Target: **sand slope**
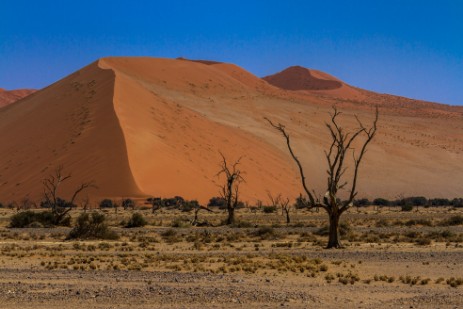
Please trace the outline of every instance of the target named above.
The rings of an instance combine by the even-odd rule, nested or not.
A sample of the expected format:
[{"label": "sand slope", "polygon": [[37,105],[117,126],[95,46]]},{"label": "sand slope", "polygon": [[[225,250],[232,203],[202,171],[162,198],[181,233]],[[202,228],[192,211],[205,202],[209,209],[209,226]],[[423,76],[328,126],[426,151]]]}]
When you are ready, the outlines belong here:
[{"label": "sand slope", "polygon": [[101,192],[107,195],[139,194],[140,192],[134,182],[127,161],[127,154],[123,134],[113,106],[114,76],[113,71],[100,69],[96,62],[87,67],[21,101],[0,109],[0,151],[1,155],[0,166],[0,199],[4,201],[18,200],[25,196],[37,200],[42,193],[41,180],[50,174],[57,166],[61,165],[74,176],[68,186],[63,186],[63,197],[68,197],[70,191],[81,182],[94,180],[100,189],[88,193],[95,194]]},{"label": "sand slope", "polygon": [[[205,95],[218,95],[244,92],[248,86],[234,79],[213,67],[199,63],[162,59],[103,59],[101,64],[113,68],[116,73],[114,104],[125,136],[130,166],[139,188],[144,192],[156,195],[167,196],[181,195],[188,198],[195,198],[205,202],[211,197],[217,195],[222,179],[216,176],[220,168],[220,150],[231,162],[243,156],[241,166],[245,174],[246,182],[243,186],[243,196],[247,201],[265,198],[267,190],[278,192],[286,191],[286,183],[296,184],[293,167],[278,149],[253,135],[230,124],[218,123],[201,113],[180,103],[183,99],[196,101],[196,103],[210,105],[214,104]],[[166,85],[160,89],[158,77],[165,78],[161,83]],[[207,89],[207,84],[211,85],[211,90]],[[293,188],[292,194],[297,194]],[[155,71],[165,72],[160,74]]]},{"label": "sand slope", "polygon": [[0,88],[0,108],[7,105],[15,102],[34,93],[37,90],[31,89],[25,89],[7,90]]},{"label": "sand slope", "polygon": [[[379,135],[367,155],[359,186],[360,196],[393,198],[400,194],[452,197],[463,195],[463,108],[449,106],[374,93],[350,86],[322,72],[310,70],[308,75],[299,67],[279,77],[280,84],[275,86],[235,65],[217,62],[146,58],[104,58],[23,100],[0,110],[0,201],[17,200],[28,194],[36,200],[41,196],[41,180],[60,164],[73,173],[74,184],[93,179],[99,188],[89,192],[91,197],[181,196],[206,202],[210,197],[218,195],[220,151],[231,161],[243,156],[240,166],[245,173],[246,182],[242,184],[242,200],[253,203],[258,199],[267,200],[267,190],[294,198],[301,190],[294,163],[289,156],[284,141],[264,120],[264,116],[285,124],[292,138],[295,150],[305,167],[310,184],[322,194],[326,179],[323,152],[329,141],[325,126],[331,105],[336,104],[345,112],[344,124],[349,127],[356,127],[355,113],[367,122],[372,120],[373,105],[380,105],[381,114]],[[309,85],[309,89],[289,90],[281,85],[290,84],[299,78],[309,78],[300,84]]]}]

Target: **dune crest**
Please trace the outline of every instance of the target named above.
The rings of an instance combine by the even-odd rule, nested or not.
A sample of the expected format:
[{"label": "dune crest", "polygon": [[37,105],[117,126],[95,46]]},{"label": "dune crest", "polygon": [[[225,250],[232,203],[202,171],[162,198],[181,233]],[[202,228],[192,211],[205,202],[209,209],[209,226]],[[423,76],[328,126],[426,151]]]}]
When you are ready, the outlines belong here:
[{"label": "dune crest", "polygon": [[343,83],[337,79],[323,72],[307,69],[300,66],[292,66],[276,74],[264,77],[263,79],[273,85],[286,90],[331,90],[341,88]]}]

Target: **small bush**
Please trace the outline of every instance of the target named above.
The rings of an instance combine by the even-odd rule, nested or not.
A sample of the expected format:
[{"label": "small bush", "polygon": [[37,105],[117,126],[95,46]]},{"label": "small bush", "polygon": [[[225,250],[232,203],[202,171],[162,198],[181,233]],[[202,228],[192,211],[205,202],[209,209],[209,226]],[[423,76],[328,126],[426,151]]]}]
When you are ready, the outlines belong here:
[{"label": "small bush", "polygon": [[456,278],[452,277],[448,279],[447,278],[446,283],[452,287],[456,288],[457,287],[463,284],[463,278]]},{"label": "small bush", "polygon": [[413,206],[427,206],[428,204],[428,200],[424,197],[420,196],[416,196],[414,197],[410,197],[404,198],[401,200],[400,201],[401,205],[408,204],[412,205]]},{"label": "small bush", "polygon": [[454,198],[451,203],[453,204],[451,205],[457,208],[463,207],[463,198]]},{"label": "small bush", "polygon": [[181,207],[181,210],[184,212],[190,212],[195,209],[198,209],[200,206],[199,202],[196,200],[186,200]]},{"label": "small bush", "polygon": [[377,221],[375,225],[377,227],[388,227],[392,224],[391,223],[389,220],[385,219],[381,219]]},{"label": "small bush", "polygon": [[405,204],[401,206],[401,211],[409,212],[413,210],[413,205],[411,204]]},{"label": "small bush", "polygon": [[[131,208],[135,208],[135,202],[131,199],[123,199],[122,202],[122,207],[125,209]],[[101,208],[101,203],[100,206]]]},{"label": "small bush", "polygon": [[166,238],[170,237],[177,236],[177,232],[175,230],[169,229],[167,230],[162,233],[161,234],[162,237],[168,237]]},{"label": "small bush", "polygon": [[77,219],[77,223],[75,227],[71,230],[66,239],[101,239],[114,240],[120,238],[115,232],[110,230],[105,222],[106,218],[104,214],[100,214],[95,212],[90,215],[86,213],[81,214]]},{"label": "small bush", "polygon": [[211,198],[207,206],[210,207],[220,207],[218,208],[222,209],[226,208],[226,202],[224,198],[220,197],[214,197],[212,198]]},{"label": "small bush", "polygon": [[189,219],[185,217],[177,217],[172,221],[171,226],[177,228],[186,228],[191,227],[191,224]]},{"label": "small bush", "polygon": [[108,199],[105,199],[101,201],[99,205],[100,208],[113,208],[114,206],[114,204],[112,200]]},{"label": "small bush", "polygon": [[184,206],[185,201],[183,197],[179,196],[176,196],[172,198],[163,198],[161,201],[162,208],[163,207],[173,207],[177,208],[182,207],[183,204]]},{"label": "small bush", "polygon": [[181,238],[176,231],[172,229],[169,229],[161,233],[162,238],[168,243],[170,244],[178,242],[182,241],[181,240]]},{"label": "small bush", "polygon": [[276,207],[274,206],[264,206],[263,208],[263,212],[266,213],[275,213],[276,211]]},{"label": "small bush", "polygon": [[377,198],[373,200],[373,205],[376,206],[389,206],[391,204],[390,201],[387,200],[383,198]]},{"label": "small bush", "polygon": [[421,236],[421,233],[415,231],[411,231],[406,233],[405,232],[405,236],[408,238],[412,239],[416,239]]},{"label": "small bush", "polygon": [[408,275],[406,276],[400,276],[399,280],[403,283],[405,284],[409,284],[411,286],[415,285],[420,282],[421,278],[419,276],[415,277],[412,277]]},{"label": "small bush", "polygon": [[450,226],[463,225],[463,216],[459,215],[455,215],[457,216],[452,216],[452,217],[448,219],[443,221],[441,224],[441,225],[446,226]]},{"label": "small bush", "polygon": [[370,205],[371,203],[368,199],[364,198],[356,200],[354,200],[354,203],[353,203],[355,207],[365,207]]},{"label": "small bush", "polygon": [[334,275],[332,274],[328,274],[326,275],[325,276],[325,280],[328,282],[326,283],[331,283],[331,281],[335,279]]},{"label": "small bush", "polygon": [[271,227],[262,227],[253,233],[256,236],[260,237],[262,240],[275,239],[279,238],[279,236],[277,232]]},{"label": "small bush", "polygon": [[430,199],[429,202],[432,206],[450,206],[452,204],[450,200],[445,198],[433,198],[435,199]]},{"label": "small bush", "polygon": [[[42,227],[52,227],[57,225],[56,218],[51,211],[47,211],[35,212],[31,210],[20,212],[11,216],[10,221],[10,227],[13,228]],[[59,222],[60,225],[65,226],[70,226],[70,218],[71,217],[67,216]]]},{"label": "small bush", "polygon": [[439,234],[441,234],[441,238],[442,237],[445,239],[450,238],[455,236],[455,234],[448,230],[444,230],[446,231],[443,231]]},{"label": "small bush", "polygon": [[143,227],[144,226],[148,223],[147,222],[141,213],[134,213],[125,226],[127,228]]},{"label": "small bush", "polygon": [[40,212],[28,211],[24,211],[13,215],[10,219],[10,228],[25,228],[35,223],[38,223],[43,226],[45,222],[50,223],[46,225],[52,226],[51,222],[53,221],[51,212]]},{"label": "small bush", "polygon": [[430,220],[422,219],[411,219],[407,221],[406,220],[405,225],[408,226],[420,225],[425,226],[432,226],[432,222]]},{"label": "small bush", "polygon": [[[252,228],[256,226],[252,223],[248,221],[245,221],[241,220],[234,223],[235,224],[230,225],[230,227],[235,228]],[[226,223],[226,221],[224,221],[222,225],[225,225]]]},{"label": "small bush", "polygon": [[430,245],[431,243],[431,239],[427,238],[420,238],[415,241],[415,243],[419,245],[425,246],[426,245]]}]

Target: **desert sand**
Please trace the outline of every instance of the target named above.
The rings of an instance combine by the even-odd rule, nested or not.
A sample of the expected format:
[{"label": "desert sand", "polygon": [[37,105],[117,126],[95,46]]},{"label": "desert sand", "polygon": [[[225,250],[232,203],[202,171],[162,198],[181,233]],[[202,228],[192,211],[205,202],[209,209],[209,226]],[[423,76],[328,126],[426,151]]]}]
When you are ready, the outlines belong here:
[{"label": "desert sand", "polygon": [[[120,222],[129,218],[133,211],[103,210],[113,230],[121,235],[121,239],[114,241],[103,240],[65,241],[69,227],[7,229],[8,219],[16,210],[0,209],[0,290],[1,308],[154,308],[430,308],[460,308],[462,303],[463,226],[444,226],[445,220],[462,214],[461,210],[444,207],[423,209],[406,213],[396,209],[376,209],[370,208],[350,209],[342,219],[349,228],[342,238],[346,249],[327,250],[322,247],[327,237],[318,235],[321,228],[326,225],[326,214],[300,210],[292,212],[293,224],[286,226],[280,212],[268,214],[261,211],[253,214],[248,208],[237,211],[240,220],[258,225],[258,227],[172,227],[175,221],[192,219],[193,214],[171,209],[163,209],[152,215],[150,210],[138,210],[150,224],[142,228],[122,228]],[[224,218],[224,212],[201,213],[201,218],[217,224]],[[82,210],[76,210],[71,213],[74,220]],[[452,278],[460,281],[458,286],[451,286]]]},{"label": "desert sand", "polygon": [[463,107],[455,107],[371,92],[353,87],[323,72],[294,67],[263,80],[235,65],[217,62],[151,58],[103,58],[28,97],[0,109],[0,201],[19,200],[26,196],[34,200],[40,199],[42,192],[41,181],[60,164],[73,175],[70,185],[62,188],[65,196],[81,182],[93,180],[98,188],[87,192],[91,198],[112,197],[180,196],[206,203],[210,197],[217,196],[222,179],[217,176],[222,152],[231,163],[242,157],[240,167],[247,181],[241,185],[241,199],[250,203],[267,199],[267,191],[294,198],[301,192],[297,171],[283,139],[263,118],[267,117],[286,126],[296,152],[307,172],[309,185],[322,195],[325,183],[324,151],[330,141],[325,125],[333,104],[344,113],[342,121],[346,127],[356,128],[355,114],[367,124],[372,120],[375,105],[380,109],[379,131],[368,152],[360,173],[359,196],[394,198],[400,194],[405,196],[425,194],[430,197],[460,197],[463,180]]}]

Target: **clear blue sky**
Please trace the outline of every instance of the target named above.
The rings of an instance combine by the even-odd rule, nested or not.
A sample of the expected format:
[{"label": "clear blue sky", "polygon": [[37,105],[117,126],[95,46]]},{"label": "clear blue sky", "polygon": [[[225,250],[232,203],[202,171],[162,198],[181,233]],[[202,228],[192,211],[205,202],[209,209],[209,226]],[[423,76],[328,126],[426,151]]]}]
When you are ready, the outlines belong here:
[{"label": "clear blue sky", "polygon": [[325,71],[353,85],[375,91],[463,106],[463,1],[409,1],[405,0],[371,1],[320,1],[274,0],[262,1],[135,1],[32,1],[16,0],[0,3],[0,87],[9,89],[20,88],[42,88],[103,56],[126,56],[183,57],[215,60],[235,63],[259,76],[271,74],[291,65],[300,65]]}]

